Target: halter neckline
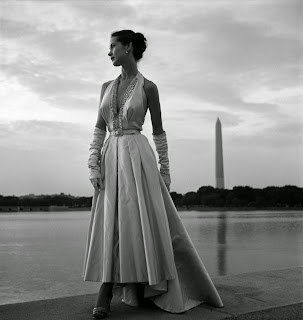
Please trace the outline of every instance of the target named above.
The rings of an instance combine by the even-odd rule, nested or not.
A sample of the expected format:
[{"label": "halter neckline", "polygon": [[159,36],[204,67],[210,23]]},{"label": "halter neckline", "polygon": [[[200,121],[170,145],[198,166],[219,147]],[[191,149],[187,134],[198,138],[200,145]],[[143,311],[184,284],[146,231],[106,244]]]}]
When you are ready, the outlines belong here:
[{"label": "halter neckline", "polygon": [[114,130],[122,130],[122,121],[124,105],[129,97],[132,93],[138,81],[139,71],[136,75],[131,81],[124,93],[123,96],[122,102],[119,110],[118,111],[118,106],[117,95],[119,79],[121,75],[120,75],[115,79],[113,84],[110,102],[111,115],[113,120],[113,124]]}]

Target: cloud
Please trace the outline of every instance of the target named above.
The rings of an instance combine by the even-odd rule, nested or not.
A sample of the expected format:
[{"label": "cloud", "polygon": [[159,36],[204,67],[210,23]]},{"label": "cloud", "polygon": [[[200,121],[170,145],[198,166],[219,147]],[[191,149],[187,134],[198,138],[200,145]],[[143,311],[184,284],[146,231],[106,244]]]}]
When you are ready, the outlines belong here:
[{"label": "cloud", "polygon": [[[148,47],[138,67],[143,75],[155,82],[159,88],[164,128],[168,132],[176,190],[188,191],[203,184],[197,172],[201,172],[205,183],[213,183],[213,146],[216,117],[221,119],[228,166],[234,170],[230,184],[247,179],[247,183],[259,184],[256,171],[253,177],[245,171],[245,165],[238,173],[239,161],[243,161],[252,169],[257,162],[259,171],[263,158],[268,168],[268,181],[282,182],[277,177],[282,171],[296,182],[295,171],[300,165],[292,162],[292,158],[302,145],[302,123],[299,98],[302,92],[299,68],[302,62],[302,46],[300,42],[301,10],[302,2],[294,0],[239,1],[145,1],[138,0],[116,1],[7,1],[1,3],[2,15],[0,55],[1,102],[0,145],[7,155],[5,166],[12,167],[19,163],[10,160],[24,155],[24,167],[32,174],[36,174],[30,159],[47,163],[53,174],[67,175],[81,195],[81,179],[86,179],[86,163],[87,147],[96,118],[101,84],[117,76],[119,68],[114,69],[107,55],[109,35],[113,30],[130,29],[144,33],[148,41]],[[72,155],[74,168],[82,176],[76,179],[73,170],[65,173],[66,160],[60,157],[64,154]],[[148,114],[145,122],[144,131],[152,144],[151,134],[152,125]],[[68,191],[69,183],[62,180],[50,183],[60,189],[60,182]],[[185,182],[181,173],[185,171],[190,178]],[[290,167],[281,168],[288,161],[294,164]],[[189,155],[185,164],[184,153]],[[36,176],[35,184],[41,185]],[[60,156],[55,162],[54,154]]]},{"label": "cloud", "polygon": [[23,21],[10,20],[5,18],[1,17],[1,24],[0,33],[2,37],[11,38],[16,40],[19,39],[24,39],[25,37],[29,37],[36,33],[38,29],[34,26],[30,24]]},{"label": "cloud", "polygon": [[15,121],[8,124],[4,123],[0,123],[0,136],[1,158],[0,174],[2,183],[0,185],[0,194],[57,193],[60,192],[71,193],[77,195],[92,195],[92,189],[89,182],[87,164],[89,143],[91,139],[92,132],[82,126],[71,123],[55,121]]},{"label": "cloud", "polygon": [[78,124],[55,121],[49,121],[29,120],[27,121],[14,121],[7,123],[0,123],[0,144],[3,149],[33,150],[34,151],[43,150],[44,152],[55,151],[55,149],[59,153],[63,151],[70,152],[75,152],[79,154],[79,150],[87,149],[90,140],[91,132],[86,128]]},{"label": "cloud", "polygon": [[[96,76],[96,68],[88,62],[97,61],[98,52],[95,45],[90,45],[89,41],[78,39],[74,40],[70,32],[63,33],[57,32],[39,32],[25,44],[19,43],[19,46],[9,41],[4,42],[5,50],[4,60],[1,64],[1,71],[7,77],[12,79],[17,77],[19,83],[38,94],[42,100],[51,102],[60,108],[83,108],[84,105],[88,108],[96,106],[95,98],[99,96],[101,81]],[[14,51],[14,59],[10,54],[14,46],[17,50]]]},{"label": "cloud", "polygon": [[[222,6],[207,7],[203,2],[195,11],[190,10],[190,6],[183,9],[182,13],[172,19],[167,19],[163,16],[157,20],[158,33],[154,34],[155,47],[154,60],[165,67],[174,80],[171,84],[172,89],[181,84],[185,90],[190,87],[199,94],[206,84],[206,92],[213,85],[213,91],[222,89],[226,91],[233,90],[238,92],[251,87],[266,86],[270,88],[282,88],[300,83],[299,70],[302,60],[302,46],[299,40],[299,36],[295,29],[299,27],[299,19],[297,24],[293,23],[293,31],[287,33],[277,32],[277,20],[273,19],[269,21],[265,18],[257,20],[251,18],[244,21],[240,14],[246,10],[246,16],[250,16],[250,8],[256,11],[257,9],[269,11],[270,4],[257,6],[259,2],[254,6],[238,2],[231,10],[228,2],[221,2]],[[147,24],[153,25],[152,20],[147,20]],[[277,19],[283,14],[279,12]],[[221,97],[227,93],[223,91]]]},{"label": "cloud", "polygon": [[187,93],[192,97],[197,97],[200,101],[204,101],[220,107],[226,108],[230,110],[237,109],[244,111],[261,112],[265,113],[269,112],[273,112],[277,109],[276,105],[269,103],[257,103],[245,101],[241,96],[241,90],[235,88],[233,84],[225,82],[219,79],[208,80],[207,78],[203,78],[203,76],[197,75],[192,74],[176,84],[175,85],[176,89],[181,90],[182,86],[183,88],[187,88]]},{"label": "cloud", "polygon": [[[123,20],[126,16],[128,20],[135,19],[137,15],[136,11],[133,6],[129,5],[126,1],[109,1],[111,2],[101,1],[103,2],[92,0],[86,1],[63,1],[68,7],[73,9],[77,11],[84,19],[87,19],[93,22],[99,22],[101,19],[104,24],[112,21],[117,19],[121,19]],[[123,15],[120,14],[123,13]]]},{"label": "cloud", "polygon": [[215,128],[215,123],[217,118],[221,118],[220,119],[224,125],[225,128],[237,126],[241,121],[241,117],[239,115],[224,111],[220,110],[216,111],[208,110],[200,109],[202,110],[193,109],[195,110],[189,110],[190,116],[190,117],[202,119],[207,122],[210,123],[213,128]]},{"label": "cloud", "polygon": [[214,27],[205,30],[206,36],[206,40],[201,43],[200,49],[205,59],[220,72],[233,72],[240,73],[253,71],[266,76],[270,72],[278,73],[281,72],[291,72],[293,66],[299,66],[300,60],[299,60],[301,49],[298,40],[290,36],[273,34],[268,30],[268,26],[264,24],[255,25],[247,22],[239,21],[229,14],[225,14],[207,18],[217,21]]},{"label": "cloud", "polygon": [[[245,21],[250,21],[256,24],[260,23],[267,24],[270,28],[272,33],[279,34],[284,34],[292,36],[298,39],[300,32],[302,24],[302,10],[303,8],[301,0],[267,0],[265,1],[256,1],[243,3],[243,1],[233,1],[234,5],[231,6],[231,10],[237,10],[238,14],[238,19]],[[243,6],[238,4],[242,2]]]},{"label": "cloud", "polygon": [[[109,19],[114,11],[117,17],[119,13],[115,7],[131,12],[131,7],[126,4],[114,5],[106,4],[102,5],[91,2],[87,4],[80,2],[67,1],[62,3],[52,3],[47,6],[42,6],[39,2],[33,11],[49,15],[53,19],[37,19],[29,9],[29,3],[24,3],[19,6],[9,5],[6,8],[8,18],[3,20],[3,28],[1,28],[3,40],[2,48],[3,56],[1,64],[1,71],[7,77],[12,79],[17,77],[19,83],[28,88],[40,96],[41,100],[47,101],[63,109],[85,108],[93,110],[97,107],[102,82],[109,80],[112,76],[110,70],[102,67],[105,63],[102,59],[110,66],[107,54],[107,46],[109,31],[106,32],[106,38],[99,35],[103,32],[96,33],[96,25],[91,21],[90,16],[100,27],[100,31],[103,30],[104,18]],[[71,24],[69,29],[59,23],[62,16],[68,16]],[[28,14],[27,19],[21,13],[22,9]],[[73,23],[78,19],[80,21],[76,28]],[[60,10],[60,14],[56,17],[55,13],[56,9]],[[14,8],[17,15],[11,15]],[[48,26],[53,21],[52,27]]]},{"label": "cloud", "polygon": [[[275,121],[270,122],[267,120],[260,123],[261,129],[249,130],[248,134],[243,133],[242,129],[237,135],[234,131],[226,132],[225,139],[226,143],[235,146],[249,146],[253,149],[261,148],[265,147],[272,150],[275,149],[283,149],[283,152],[289,152],[286,150],[292,149],[296,149],[298,154],[303,151],[303,133],[302,120],[300,119],[295,120],[281,115],[276,117]],[[281,158],[285,156],[285,154],[280,154]]]}]

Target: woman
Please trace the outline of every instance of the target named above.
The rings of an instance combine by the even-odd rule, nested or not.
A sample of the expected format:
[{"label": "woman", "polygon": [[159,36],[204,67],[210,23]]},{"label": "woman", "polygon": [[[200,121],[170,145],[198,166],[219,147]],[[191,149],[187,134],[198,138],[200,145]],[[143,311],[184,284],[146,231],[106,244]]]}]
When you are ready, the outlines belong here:
[{"label": "woman", "polygon": [[[138,306],[148,299],[164,310],[174,313],[180,313],[205,302],[217,307],[223,307],[222,302],[178,215],[169,193],[170,179],[166,134],[162,126],[161,113],[157,86],[146,78],[137,70],[137,64],[146,48],[146,38],[140,33],[135,33],[130,30],[122,30],[111,34],[109,56],[114,66],[122,66],[121,75],[113,81],[106,82],[102,85],[98,117],[90,149],[89,165],[91,182],[95,188],[83,275],[85,281],[97,281],[102,283],[93,313],[94,318],[104,318],[108,316],[113,289],[122,297],[124,302],[130,305]],[[140,133],[148,108],[150,112],[153,130],[153,138],[159,158],[160,172],[158,170],[156,157],[146,137]],[[110,134],[105,143],[106,127]]]}]

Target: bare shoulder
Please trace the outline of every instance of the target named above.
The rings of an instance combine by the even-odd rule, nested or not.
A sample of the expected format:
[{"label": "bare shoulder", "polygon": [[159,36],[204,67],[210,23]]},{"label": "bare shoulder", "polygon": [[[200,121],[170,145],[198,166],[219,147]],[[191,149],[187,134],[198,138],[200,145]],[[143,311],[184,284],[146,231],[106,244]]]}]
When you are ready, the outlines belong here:
[{"label": "bare shoulder", "polygon": [[155,83],[149,80],[144,77],[144,89],[146,93],[149,97],[149,95],[154,95],[154,94],[158,95],[158,89]]},{"label": "bare shoulder", "polygon": [[113,80],[109,81],[108,81],[102,84],[100,96],[100,100],[102,100],[104,94],[108,86],[112,81]]},{"label": "bare shoulder", "polygon": [[110,81],[104,82],[102,85],[102,91],[105,91],[108,86],[112,81],[111,79]]}]

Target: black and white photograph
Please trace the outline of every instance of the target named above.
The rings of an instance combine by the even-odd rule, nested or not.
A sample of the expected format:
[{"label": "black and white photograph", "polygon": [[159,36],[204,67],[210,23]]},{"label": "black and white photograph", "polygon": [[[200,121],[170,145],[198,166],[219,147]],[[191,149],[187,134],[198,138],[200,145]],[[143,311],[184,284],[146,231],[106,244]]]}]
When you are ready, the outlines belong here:
[{"label": "black and white photograph", "polygon": [[303,0],[0,0],[0,320],[84,320],[88,319],[131,320],[201,320],[300,320],[303,316]]}]

